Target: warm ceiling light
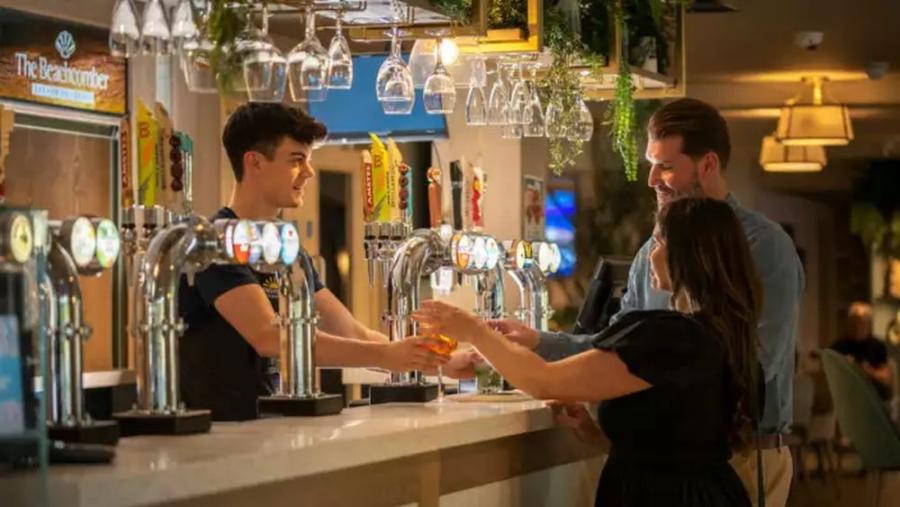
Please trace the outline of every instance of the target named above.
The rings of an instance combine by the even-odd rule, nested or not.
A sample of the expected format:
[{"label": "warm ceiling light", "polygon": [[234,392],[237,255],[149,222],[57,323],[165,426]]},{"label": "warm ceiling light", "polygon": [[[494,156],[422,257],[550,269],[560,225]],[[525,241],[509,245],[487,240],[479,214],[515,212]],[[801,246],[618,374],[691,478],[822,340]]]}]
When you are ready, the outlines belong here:
[{"label": "warm ceiling light", "polygon": [[821,146],[787,146],[779,143],[774,136],[765,136],[763,140],[760,155],[760,164],[767,172],[817,172],[822,170],[827,163],[825,149]]},{"label": "warm ceiling light", "polygon": [[812,102],[802,104],[790,103],[782,108],[775,135],[778,141],[785,145],[792,146],[813,146],[846,145],[853,139],[853,132],[848,108],[841,104],[832,103],[824,104],[822,98],[822,90],[823,78],[812,78],[813,90]]}]

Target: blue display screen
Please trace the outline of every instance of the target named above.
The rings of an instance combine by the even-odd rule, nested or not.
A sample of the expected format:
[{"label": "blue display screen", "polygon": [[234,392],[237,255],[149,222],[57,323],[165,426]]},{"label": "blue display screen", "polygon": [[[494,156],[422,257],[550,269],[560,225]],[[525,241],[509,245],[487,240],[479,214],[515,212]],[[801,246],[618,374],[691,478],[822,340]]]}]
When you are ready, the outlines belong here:
[{"label": "blue display screen", "polygon": [[[408,115],[385,115],[376,97],[375,84],[378,71],[386,56],[382,55],[362,55],[353,57],[353,81],[352,88],[348,90],[329,90],[325,101],[309,103],[309,111],[312,116],[325,124],[329,131],[327,143],[331,144],[352,143],[370,143],[369,132],[375,133],[383,137],[391,136],[398,141],[413,141],[448,137],[444,114],[433,115],[425,112],[422,97],[422,90],[416,90],[416,100],[412,113]],[[457,104],[464,104],[464,99]],[[407,62],[409,56],[404,56]]]},{"label": "blue display screen", "polygon": [[0,435],[18,434],[24,432],[25,428],[24,407],[24,394],[22,382],[22,355],[20,349],[20,340],[18,322],[16,315],[0,315]]},{"label": "blue display screen", "polygon": [[547,192],[545,200],[545,212],[546,216],[545,231],[546,239],[557,244],[560,248],[561,258],[560,268],[555,276],[562,277],[570,276],[573,272],[576,264],[575,243],[575,220],[576,202],[574,189],[554,189]]}]

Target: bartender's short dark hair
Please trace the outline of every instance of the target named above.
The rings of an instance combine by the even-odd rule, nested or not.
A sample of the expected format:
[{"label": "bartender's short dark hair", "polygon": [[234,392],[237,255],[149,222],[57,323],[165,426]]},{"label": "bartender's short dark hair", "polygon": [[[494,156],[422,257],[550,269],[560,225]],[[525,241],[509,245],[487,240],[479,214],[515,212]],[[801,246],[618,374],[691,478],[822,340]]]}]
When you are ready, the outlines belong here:
[{"label": "bartender's short dark hair", "polygon": [[652,141],[673,136],[682,136],[682,152],[696,160],[710,152],[714,152],[719,158],[721,169],[725,169],[730,159],[731,147],[727,123],[715,107],[705,102],[691,98],[682,98],[664,105],[653,114],[648,125],[648,132]]},{"label": "bartender's short dark hair", "polygon": [[327,134],[327,127],[300,109],[274,103],[259,103],[252,102],[240,105],[230,116],[223,130],[222,140],[237,182],[243,181],[243,155],[249,151],[258,151],[270,159],[285,137],[289,137],[300,143],[311,145],[324,139]]}]

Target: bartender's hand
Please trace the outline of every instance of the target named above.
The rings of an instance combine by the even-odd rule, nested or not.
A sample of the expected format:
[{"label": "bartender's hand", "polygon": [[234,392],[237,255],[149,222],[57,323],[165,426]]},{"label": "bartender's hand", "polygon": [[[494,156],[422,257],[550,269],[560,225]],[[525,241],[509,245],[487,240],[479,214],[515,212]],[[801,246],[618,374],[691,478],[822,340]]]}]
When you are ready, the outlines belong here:
[{"label": "bartender's hand", "polygon": [[441,334],[462,341],[469,341],[473,344],[480,327],[484,325],[482,321],[474,315],[450,304],[434,300],[429,300],[422,303],[419,309],[412,314],[412,318],[420,324],[420,334],[425,335]]},{"label": "bartender's hand", "polygon": [[599,445],[603,445],[608,444],[608,440],[599,425],[591,416],[584,404],[558,401],[549,401],[547,404],[553,412],[555,420],[558,425],[573,429],[579,439],[583,441]]},{"label": "bartender's hand", "polygon": [[539,341],[539,332],[515,320],[490,320],[488,325],[505,336],[509,340],[519,344],[531,350],[537,348]]},{"label": "bartender's hand", "polygon": [[438,353],[426,347],[431,340],[427,338],[412,337],[385,344],[380,363],[376,366],[397,372],[416,370],[423,371],[434,369],[439,365],[444,365],[450,360],[450,356]]}]

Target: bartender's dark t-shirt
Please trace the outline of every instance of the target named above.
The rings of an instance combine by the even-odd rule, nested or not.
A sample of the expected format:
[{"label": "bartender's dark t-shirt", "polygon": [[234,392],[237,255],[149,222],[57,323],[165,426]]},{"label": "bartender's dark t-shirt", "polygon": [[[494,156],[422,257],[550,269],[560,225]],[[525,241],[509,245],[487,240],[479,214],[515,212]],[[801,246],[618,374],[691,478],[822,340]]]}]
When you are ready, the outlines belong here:
[{"label": "bartender's dark t-shirt", "polygon": [[[275,360],[259,356],[250,344],[215,310],[214,303],[218,297],[232,289],[249,284],[259,284],[265,292],[274,310],[278,312],[278,285],[275,275],[259,273],[245,266],[214,265],[194,276],[194,286],[188,285],[185,275],[179,282],[179,314],[187,325],[187,330],[179,342],[181,395],[186,405],[193,409],[211,409],[214,421],[235,421],[253,419],[258,416],[256,400],[258,396],[272,394],[277,386],[278,376],[277,364]],[[230,208],[224,207],[210,219],[238,218]],[[324,288],[317,272],[312,268],[313,289],[317,292]]]}]

